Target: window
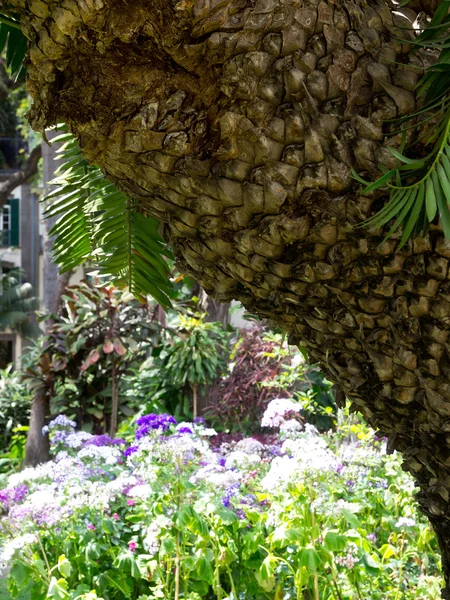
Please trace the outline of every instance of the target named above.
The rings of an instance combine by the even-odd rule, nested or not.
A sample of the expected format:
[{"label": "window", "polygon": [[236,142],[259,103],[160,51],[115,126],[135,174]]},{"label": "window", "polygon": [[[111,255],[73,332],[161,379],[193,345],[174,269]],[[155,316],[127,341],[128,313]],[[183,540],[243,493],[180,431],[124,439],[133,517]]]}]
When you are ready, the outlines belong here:
[{"label": "window", "polygon": [[10,245],[9,235],[10,231],[11,215],[11,209],[10,205],[5,205],[2,209],[1,214],[0,227],[2,234],[3,245]]},{"label": "window", "polygon": [[4,247],[15,246],[19,246],[19,201],[16,197],[8,200],[8,204],[4,205],[0,210],[0,245]]}]

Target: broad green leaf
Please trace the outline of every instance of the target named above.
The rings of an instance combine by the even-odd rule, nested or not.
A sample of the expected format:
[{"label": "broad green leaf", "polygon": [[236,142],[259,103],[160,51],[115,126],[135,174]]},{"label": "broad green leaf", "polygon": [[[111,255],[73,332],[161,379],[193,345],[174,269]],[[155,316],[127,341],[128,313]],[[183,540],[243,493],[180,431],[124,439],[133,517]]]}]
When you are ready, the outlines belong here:
[{"label": "broad green leaf", "polygon": [[210,562],[206,558],[200,557],[196,563],[196,574],[199,579],[205,581],[211,585],[213,582],[214,575],[212,566]]},{"label": "broad green leaf", "polygon": [[313,547],[309,546],[302,549],[299,554],[299,562],[300,566],[306,567],[313,572],[317,571],[322,562],[321,558],[317,551]]},{"label": "broad green leaf", "polygon": [[347,543],[347,538],[336,530],[329,530],[325,535],[324,540],[324,544],[327,549],[333,552],[340,551],[346,547]]},{"label": "broad green leaf", "polygon": [[64,554],[59,556],[58,561],[58,569],[60,573],[63,577],[67,579],[69,577],[70,577],[72,571],[72,567],[70,562]]}]

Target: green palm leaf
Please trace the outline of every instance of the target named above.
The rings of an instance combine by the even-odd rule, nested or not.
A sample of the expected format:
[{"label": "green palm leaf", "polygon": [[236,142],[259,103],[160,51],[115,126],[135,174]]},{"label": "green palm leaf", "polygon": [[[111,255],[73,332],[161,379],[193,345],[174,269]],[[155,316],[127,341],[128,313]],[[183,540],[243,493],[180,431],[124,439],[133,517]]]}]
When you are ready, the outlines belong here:
[{"label": "green palm leaf", "polygon": [[[363,193],[367,194],[380,189],[390,189],[391,193],[390,199],[380,211],[360,225],[378,229],[395,219],[385,239],[389,237],[402,225],[403,232],[399,248],[403,246],[410,237],[427,231],[430,223],[439,215],[445,236],[450,238],[450,32],[450,0],[441,0],[430,23],[412,43],[420,47],[441,49],[438,61],[427,68],[417,87],[418,93],[424,95],[425,105],[412,114],[397,120],[403,131],[417,127],[434,118],[438,124],[431,132],[418,139],[409,147],[400,151],[390,147],[391,154],[399,161],[398,167],[385,173],[372,183],[367,183],[358,176],[357,181],[366,184]],[[423,145],[430,146],[427,156],[421,156]]]},{"label": "green palm leaf", "polygon": [[151,295],[165,308],[169,307],[172,290],[169,265],[166,259],[171,257],[158,231],[157,221],[138,212],[135,202],[106,179],[98,167],[90,165],[83,156],[76,140],[71,134],[65,133],[52,140],[63,144],[58,152],[62,162],[52,183],[56,188],[43,199],[49,207],[45,210],[45,217],[59,216],[50,233],[55,236],[54,257],[62,271],[67,271],[87,261],[91,261],[100,275],[115,285],[128,288],[137,297]]},{"label": "green palm leaf", "polygon": [[10,14],[0,13],[0,53],[6,48],[6,66],[10,69],[11,73],[19,78],[25,72],[24,63],[28,48],[28,43],[26,38],[20,29],[20,23],[18,18]]}]

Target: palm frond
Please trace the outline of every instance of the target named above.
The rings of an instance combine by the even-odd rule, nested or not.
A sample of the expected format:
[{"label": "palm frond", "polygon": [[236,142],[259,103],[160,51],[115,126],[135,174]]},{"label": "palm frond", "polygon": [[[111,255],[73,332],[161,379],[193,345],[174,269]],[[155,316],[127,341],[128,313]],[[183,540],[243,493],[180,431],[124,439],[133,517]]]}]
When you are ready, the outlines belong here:
[{"label": "palm frond", "polygon": [[[397,167],[385,173],[374,182],[369,183],[354,173],[355,178],[365,186],[363,193],[367,194],[380,189],[390,189],[390,199],[379,212],[360,225],[378,229],[395,219],[385,238],[387,239],[402,226],[403,231],[399,249],[413,236],[426,233],[432,221],[440,217],[445,236],[450,239],[450,28],[450,0],[441,0],[433,18],[417,38],[411,42],[418,47],[439,49],[441,51],[437,62],[426,69],[417,87],[418,93],[424,97],[424,105],[412,114],[397,120],[401,132],[405,134],[407,130],[419,127],[434,118],[438,124],[407,148],[389,149],[399,163]],[[428,154],[422,157],[423,147],[430,147]]]},{"label": "palm frond", "polygon": [[90,260],[104,279],[120,287],[127,287],[137,297],[151,295],[165,308],[169,307],[172,288],[169,265],[166,259],[172,257],[158,231],[158,224],[156,220],[140,213],[134,201],[106,179],[99,168],[89,164],[83,156],[76,140],[71,134],[66,133],[52,140],[63,144],[58,152],[62,162],[52,183],[57,187],[43,199],[49,205],[45,211],[45,217],[59,216],[50,233],[55,236],[54,257],[63,272]]},{"label": "palm frond", "polygon": [[12,75],[16,75],[18,79],[25,71],[24,62],[26,57],[28,46],[27,39],[20,29],[20,19],[13,14],[8,14],[0,12],[0,53],[6,48],[6,65],[10,70]]}]

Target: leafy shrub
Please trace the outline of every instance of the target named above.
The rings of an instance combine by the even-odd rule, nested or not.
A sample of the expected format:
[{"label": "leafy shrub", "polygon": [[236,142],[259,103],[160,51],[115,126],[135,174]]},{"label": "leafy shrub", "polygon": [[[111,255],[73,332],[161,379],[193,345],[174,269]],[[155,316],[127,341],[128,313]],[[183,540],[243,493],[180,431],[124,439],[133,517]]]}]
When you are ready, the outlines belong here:
[{"label": "leafy shrub", "polygon": [[9,447],[17,430],[22,428],[28,424],[31,404],[31,397],[26,386],[21,380],[20,374],[12,370],[12,366],[0,371],[0,454],[8,452]]},{"label": "leafy shrub", "polygon": [[148,317],[148,307],[134,299],[132,295],[111,287],[94,286],[83,283],[67,288],[63,300],[63,305],[58,315],[43,315],[44,320],[48,320],[45,334],[41,337],[32,352],[33,357],[25,371],[25,378],[31,390],[43,393],[51,399],[52,414],[66,413],[70,418],[75,417],[82,427],[100,433],[116,426],[113,422],[118,414],[129,417],[132,413],[118,395],[121,378],[137,359],[143,360],[152,336],[157,328]]},{"label": "leafy shrub", "polygon": [[141,367],[141,375],[145,379],[151,402],[159,401],[172,414],[196,417],[198,412],[203,412],[204,404],[208,402],[208,396],[205,397],[207,386],[216,380],[225,370],[229,353],[229,345],[230,335],[219,322],[205,322],[202,314],[186,315],[179,313],[170,325],[161,330],[161,342],[153,348],[152,355]]},{"label": "leafy shrub", "polygon": [[275,398],[293,396],[302,401],[303,407],[302,413],[305,418],[316,425],[323,431],[332,426],[335,404],[331,391],[331,384],[325,380],[322,374],[316,367],[307,365],[302,354],[295,348],[287,346],[281,335],[273,334],[262,326],[256,324],[253,328],[242,330],[230,357],[230,373],[216,383],[211,393],[210,405],[207,413],[219,427],[232,430],[238,429],[243,432],[254,433],[258,431],[258,425],[269,402]]},{"label": "leafy shrub", "polygon": [[28,592],[33,600],[49,599],[70,600],[154,600],[158,598],[200,600],[247,600],[274,599],[345,600],[366,598],[372,600],[436,600],[440,584],[436,540],[427,522],[417,511],[412,498],[414,483],[401,469],[400,455],[386,455],[385,443],[363,424],[353,420],[322,437],[312,425],[303,426],[298,418],[301,407],[287,398],[272,402],[264,415],[264,424],[280,431],[275,444],[263,444],[250,437],[214,450],[207,440],[215,433],[200,422],[178,423],[168,414],[147,414],[137,420],[136,438],[130,446],[123,441],[74,431],[74,423],[60,416],[48,427],[56,458],[50,463],[10,476],[8,487],[0,492],[3,511],[0,558],[4,572],[10,569],[8,583],[13,599]]}]

